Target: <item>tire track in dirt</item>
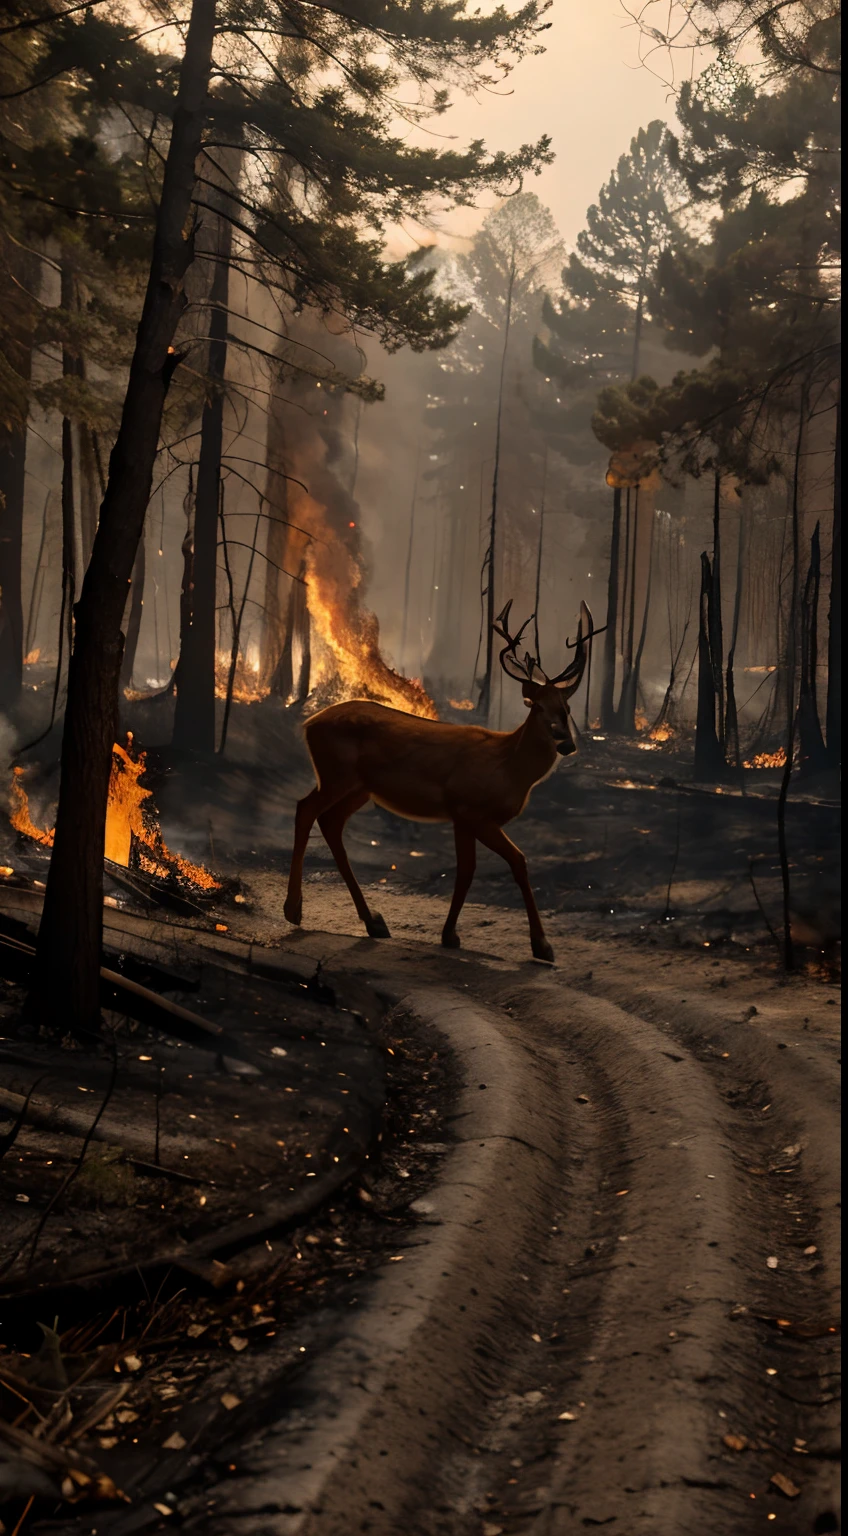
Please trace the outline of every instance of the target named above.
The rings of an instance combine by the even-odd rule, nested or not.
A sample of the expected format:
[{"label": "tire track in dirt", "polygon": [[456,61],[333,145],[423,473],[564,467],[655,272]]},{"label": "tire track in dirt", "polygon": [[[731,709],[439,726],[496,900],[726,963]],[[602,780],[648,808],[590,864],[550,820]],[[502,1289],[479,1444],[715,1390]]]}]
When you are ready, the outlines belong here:
[{"label": "tire track in dirt", "polygon": [[[474,1509],[509,1531],[544,1536],[595,1525],[676,1533],[754,1529],[768,1522],[775,1531],[812,1531],[831,1506],[832,1493],[809,1459],[792,1450],[797,1435],[809,1441],[809,1415],[821,1420],[826,1374],[805,1343],[755,1322],[757,1315],[796,1319],[811,1312],[810,1267],[797,1264],[799,1232],[809,1248],[813,1206],[799,1187],[789,1212],[778,1188],[765,1202],[751,1173],[751,1125],[762,1112],[766,1082],[760,1075],[735,1104],[716,1079],[726,1061],[711,1041],[707,1058],[680,1035],[598,997],[590,998],[547,979],[511,991],[517,1030],[561,1049],[561,1098],[568,1105],[562,1211],[553,1213],[551,1225],[562,1232],[556,1275],[538,1289],[538,1337],[549,1341],[541,1359],[520,1360],[501,1414],[490,1417],[483,1460],[521,1463],[488,1499],[485,1473],[474,1478]],[[785,1136],[798,1128],[772,1115],[767,1132],[780,1159]],[[788,1502],[768,1480],[776,1472],[801,1485],[800,1497]],[[806,1404],[799,1401],[799,1372],[814,1377]],[[744,1451],[729,1450],[724,1435],[744,1437]],[[776,1255],[779,1268],[772,1273],[764,1261]],[[449,1519],[432,1529],[456,1531]]]}]

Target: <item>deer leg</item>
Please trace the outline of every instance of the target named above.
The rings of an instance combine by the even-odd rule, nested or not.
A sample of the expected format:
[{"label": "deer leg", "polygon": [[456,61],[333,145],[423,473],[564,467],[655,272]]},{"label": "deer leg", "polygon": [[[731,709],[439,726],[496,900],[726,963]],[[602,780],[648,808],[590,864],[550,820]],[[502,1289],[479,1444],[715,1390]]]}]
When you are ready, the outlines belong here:
[{"label": "deer leg", "polygon": [[553,963],[554,955],[552,948],[546,937],[528,876],[526,860],[522,852],[506,835],[501,828],[488,826],[476,829],[476,837],[486,847],[503,857],[509,866],[522,894],[527,912],[530,930],[532,952],[535,958]]},{"label": "deer leg", "polygon": [[317,817],[347,796],[348,790],[327,789],[316,786],[303,800],[299,801],[296,810],[294,843],[289,874],[284,910],[287,921],[297,926],[302,920],[302,882],[303,864],[310,831]]},{"label": "deer leg", "polygon": [[318,816],[318,824],[352,897],[358,915],[371,938],[390,937],[388,927],[380,914],[371,912],[351,867],[343,841],[343,829],[349,817],[366,804],[370,796],[365,790],[354,792]]},{"label": "deer leg", "polygon": [[460,947],[460,940],[456,930],[456,923],[472,882],[476,865],[476,840],[473,832],[467,827],[459,823],[454,823],[455,844],[457,865],[455,886],[449,912],[442,932],[441,941],[443,946],[453,948]]}]

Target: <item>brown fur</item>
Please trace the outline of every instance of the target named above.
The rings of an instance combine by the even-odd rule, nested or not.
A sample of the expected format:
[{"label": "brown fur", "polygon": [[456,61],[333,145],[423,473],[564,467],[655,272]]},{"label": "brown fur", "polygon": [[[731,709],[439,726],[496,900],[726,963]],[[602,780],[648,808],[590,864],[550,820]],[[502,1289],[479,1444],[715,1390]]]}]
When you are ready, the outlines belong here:
[{"label": "brown fur", "polygon": [[311,719],[305,729],[306,744],[316,773],[317,786],[297,807],[293,853],[284,912],[289,922],[300,924],[302,913],[302,867],[309,833],[316,818],[350,891],[358,914],[372,937],[389,936],[383,918],[369,909],[348,861],[341,834],[347,819],[370,800],[394,813],[415,821],[453,822],[457,855],[456,885],[441,942],[451,948],[459,944],[456,922],[474,875],[477,840],[505,858],[521,890],[528,914],[533,955],[552,962],[553,958],[528,880],[524,856],[501,830],[522,812],[534,785],[551,773],[559,756],[575,752],[566,689],[550,683],[526,682],[522,685],[529,717],[516,731],[508,732],[431,721],[362,700],[331,706]]}]

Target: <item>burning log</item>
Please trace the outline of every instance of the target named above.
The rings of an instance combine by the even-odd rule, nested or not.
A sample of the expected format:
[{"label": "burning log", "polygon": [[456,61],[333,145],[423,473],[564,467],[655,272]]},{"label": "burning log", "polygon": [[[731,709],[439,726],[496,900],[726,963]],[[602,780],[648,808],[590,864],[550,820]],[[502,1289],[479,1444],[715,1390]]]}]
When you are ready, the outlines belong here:
[{"label": "burning log", "polygon": [[[142,786],[141,780],[146,770],[146,756],[143,751],[132,757],[133,735],[128,732],[126,748],[114,743],[106,822],[105,863],[118,871],[131,870],[136,884],[141,881],[154,899],[166,899],[168,892],[190,891],[193,896],[210,898],[221,893],[223,885],[209,871],[172,852],[165,843],[156,820],[151,790]],[[23,783],[24,769],[16,766],[13,771],[12,796],[16,806],[10,819],[15,830],[46,848],[53,847],[54,829],[40,829],[32,820],[27,793]]]}]

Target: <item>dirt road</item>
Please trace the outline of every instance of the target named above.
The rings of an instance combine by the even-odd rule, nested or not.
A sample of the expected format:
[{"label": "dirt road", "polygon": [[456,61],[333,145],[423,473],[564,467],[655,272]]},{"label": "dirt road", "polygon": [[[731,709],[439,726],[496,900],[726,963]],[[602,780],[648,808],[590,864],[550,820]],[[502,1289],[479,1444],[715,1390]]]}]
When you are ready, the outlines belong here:
[{"label": "dirt road", "polygon": [[[472,1003],[502,1044],[508,1077],[488,1090],[519,1101],[514,1162],[488,1192],[492,1249],[458,1264],[446,1281],[452,1318],[394,1366],[390,1398],[343,1454],[331,1423],[323,1449],[341,1465],[309,1515],[289,1481],[288,1506],[279,1502],[289,1428],[271,1429],[239,1457],[239,1478],[226,1503],[233,1530],[410,1533],[420,1536],[553,1536],[601,1526],[667,1536],[766,1529],[789,1533],[838,1531],[836,1382],[839,1245],[837,988],[798,980],[784,986],[763,964],[576,937],[565,918],[549,922],[559,964],[553,970],[527,960],[524,917],[496,907],[468,907],[462,952],[436,948],[443,904],[421,895],[382,892],[381,908],[397,938],[382,944],[356,938],[345,894],[324,878],[306,889],[309,930],[285,938],[302,952],[367,974],[396,992],[447,988],[457,1004]],[[269,882],[262,908],[275,909],[277,896]]]}]

